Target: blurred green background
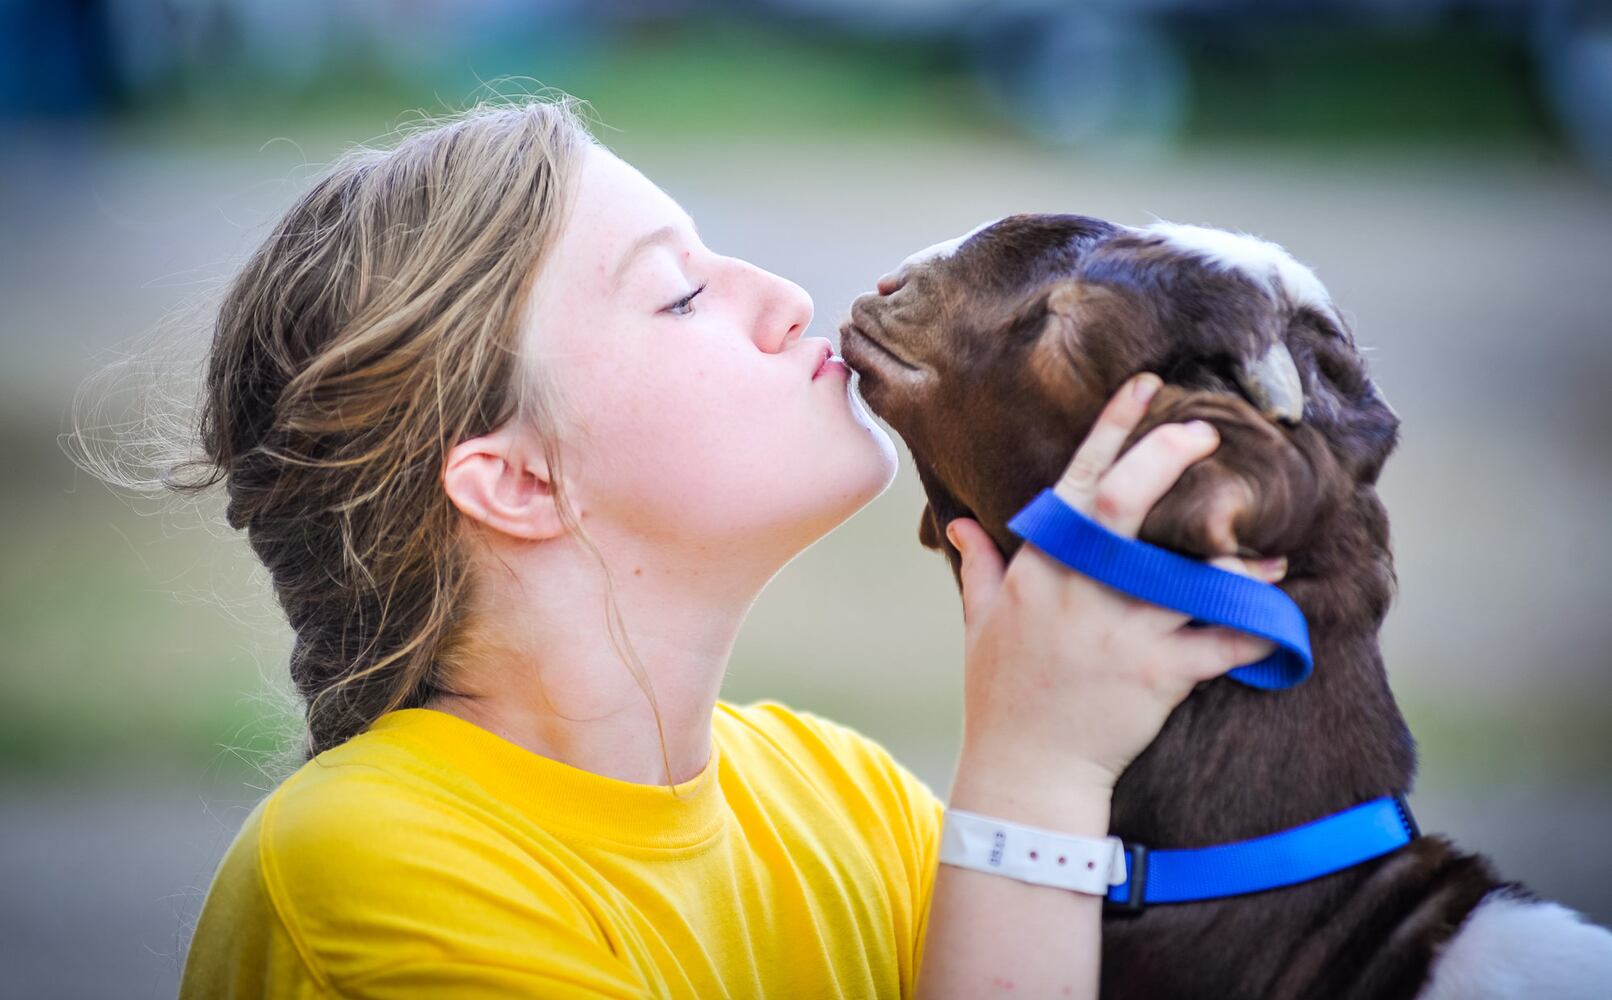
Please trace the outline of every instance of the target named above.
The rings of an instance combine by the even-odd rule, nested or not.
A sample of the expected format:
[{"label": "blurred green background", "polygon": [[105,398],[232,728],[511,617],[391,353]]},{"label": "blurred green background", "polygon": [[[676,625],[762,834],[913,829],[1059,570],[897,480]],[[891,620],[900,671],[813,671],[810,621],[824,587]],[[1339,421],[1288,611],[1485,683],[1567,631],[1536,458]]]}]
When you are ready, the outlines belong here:
[{"label": "blurred green background", "polygon": [[[297,729],[285,664],[291,640],[260,569],[208,499],[196,506],[114,492],[68,460],[63,434],[140,437],[131,417],[185,401],[218,292],[273,219],[339,149],[487,94],[560,87],[592,102],[602,139],[685,204],[711,245],[799,281],[817,302],[813,335],[834,337],[851,299],[909,252],[1011,211],[1074,211],[1139,225],[1157,217],[1249,231],[1281,243],[1314,267],[1352,320],[1384,393],[1404,419],[1403,442],[1380,483],[1392,520],[1400,590],[1382,638],[1392,680],[1422,746],[1415,805],[1424,826],[1494,855],[1505,873],[1604,922],[1612,921],[1612,669],[1612,535],[1605,520],[1612,477],[1612,334],[1603,302],[1612,279],[1609,22],[1604,4],[1167,2],[1062,4],[798,0],[768,3],[12,3],[0,7],[0,339],[0,434],[11,465],[0,487],[0,879],[0,948],[18,996],[172,996],[201,894],[238,823],[275,778],[274,754]],[[943,560],[916,543],[921,491],[906,455],[892,490],[789,565],[757,604],[734,657],[727,698],[774,697],[848,723],[876,738],[944,794],[961,712],[959,602]]]}]

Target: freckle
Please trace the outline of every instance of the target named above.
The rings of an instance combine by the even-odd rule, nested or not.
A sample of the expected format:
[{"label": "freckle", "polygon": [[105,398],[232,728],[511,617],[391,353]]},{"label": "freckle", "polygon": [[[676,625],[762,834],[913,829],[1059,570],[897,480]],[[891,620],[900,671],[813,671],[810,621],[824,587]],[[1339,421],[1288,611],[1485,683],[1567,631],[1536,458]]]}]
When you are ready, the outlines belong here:
[{"label": "freckle", "polygon": [[644,570],[640,567],[634,569],[634,576],[641,576]]}]

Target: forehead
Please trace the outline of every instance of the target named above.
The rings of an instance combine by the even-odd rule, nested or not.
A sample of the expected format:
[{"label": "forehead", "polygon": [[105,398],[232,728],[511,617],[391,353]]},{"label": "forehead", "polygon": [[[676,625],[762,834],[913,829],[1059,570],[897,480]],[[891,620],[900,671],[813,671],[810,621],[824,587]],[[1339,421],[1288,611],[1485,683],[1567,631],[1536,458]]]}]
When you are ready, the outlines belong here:
[{"label": "forehead", "polygon": [[[1025,214],[988,221],[957,237],[933,245],[908,256],[901,267],[944,260],[958,255],[971,238],[989,229],[1007,238],[973,245],[965,252],[1012,275],[1014,284],[1033,284],[1075,268],[1088,250],[1106,243],[1123,258],[1149,245],[1161,247],[1173,258],[1237,274],[1265,292],[1274,302],[1296,308],[1310,308],[1338,324],[1337,314],[1326,289],[1315,273],[1279,245],[1246,233],[1160,221],[1139,229],[1082,216],[1039,214]],[[991,274],[993,267],[987,266],[974,277]],[[1117,244],[1108,242],[1111,237],[1127,237]]]},{"label": "forehead", "polygon": [[614,310],[630,308],[632,282],[643,274],[641,261],[630,265],[619,286],[612,281],[623,255],[643,236],[663,226],[687,224],[687,218],[678,204],[634,167],[602,147],[589,144],[580,165],[562,229],[537,272],[522,315],[525,336],[545,345],[544,350],[590,350],[611,338],[596,336],[605,318]]},{"label": "forehead", "polygon": [[586,268],[596,280],[607,283],[622,255],[643,235],[665,224],[687,224],[690,220],[680,205],[633,166],[602,147],[589,146],[582,165],[574,203],[561,237],[562,249],[556,257],[574,271]]},{"label": "forehead", "polygon": [[953,255],[969,238],[1001,221],[1001,217],[981,223],[962,235],[933,244],[908,256],[900,263],[899,268],[905,268],[922,262],[948,258]]},{"label": "forehead", "polygon": [[1306,306],[1326,316],[1334,316],[1332,303],[1325,288],[1312,270],[1299,262],[1280,246],[1249,234],[1159,221],[1148,226],[1141,231],[1161,237],[1168,247],[1205,263],[1241,274],[1262,288],[1277,302],[1285,300],[1295,306]]}]

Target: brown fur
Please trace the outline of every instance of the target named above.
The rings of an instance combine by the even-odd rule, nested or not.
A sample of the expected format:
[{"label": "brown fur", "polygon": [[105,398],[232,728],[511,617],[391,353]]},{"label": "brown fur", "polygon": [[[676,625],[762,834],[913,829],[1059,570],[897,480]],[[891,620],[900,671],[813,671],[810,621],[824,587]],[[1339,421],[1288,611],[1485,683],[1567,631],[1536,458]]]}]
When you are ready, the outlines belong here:
[{"label": "brown fur", "polygon": [[[1041,489],[1057,480],[1108,398],[1134,373],[1154,370],[1166,381],[1126,448],[1158,424],[1206,418],[1221,432],[1219,449],[1191,467],[1149,512],[1138,537],[1196,558],[1229,553],[1289,556],[1289,572],[1280,585],[1307,615],[1316,668],[1305,684],[1274,694],[1222,679],[1203,684],[1174,712],[1153,744],[1127,769],[1115,791],[1112,831],[1153,848],[1202,846],[1269,834],[1389,793],[1409,792],[1415,769],[1415,746],[1388,686],[1376,636],[1396,589],[1387,516],[1374,485],[1398,438],[1399,420],[1369,379],[1350,332],[1327,311],[1275,299],[1241,273],[1211,266],[1149,234],[1074,215],[1022,215],[986,227],[949,257],[915,262],[880,293],[859,297],[842,332],[842,355],[859,375],[862,398],[907,442],[928,498],[918,530],[922,544],[943,551],[957,575],[961,557],[943,536],[947,520],[974,517],[1009,557],[1021,542],[1004,523]],[[1411,997],[1424,985],[1433,951],[1499,880],[1485,862],[1436,837],[1422,837],[1400,852],[1306,884],[1216,901],[1151,907],[1137,917],[1111,916],[1104,925],[1103,995],[1110,998]],[[1300,372],[1306,403],[1302,421],[1290,427],[1268,419],[1244,396],[1234,371],[1238,360],[1257,357],[1273,343],[1284,343]]]}]

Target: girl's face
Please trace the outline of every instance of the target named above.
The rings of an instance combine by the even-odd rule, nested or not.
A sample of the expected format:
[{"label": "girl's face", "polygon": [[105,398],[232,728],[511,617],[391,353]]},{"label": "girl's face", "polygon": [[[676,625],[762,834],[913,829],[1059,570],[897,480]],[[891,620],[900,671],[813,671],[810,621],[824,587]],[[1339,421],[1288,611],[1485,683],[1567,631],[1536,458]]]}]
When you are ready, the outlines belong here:
[{"label": "girl's face", "polygon": [[803,336],[813,314],[812,300],[801,286],[704,246],[690,218],[676,202],[631,166],[602,148],[589,146],[571,214],[534,288],[524,346],[557,376],[579,426],[566,476],[575,503],[588,514],[590,530],[607,523],[658,546],[787,559],[854,513],[890,485],[898,467],[893,443],[848,389],[849,373],[835,363],[813,377],[831,342]]}]

